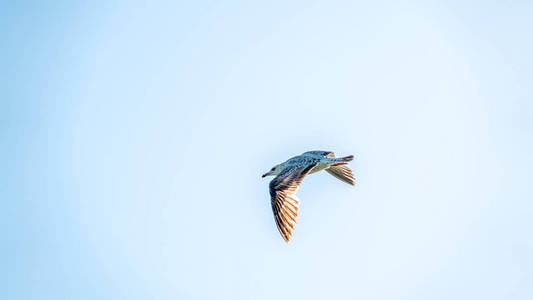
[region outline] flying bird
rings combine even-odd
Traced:
[[[352,185],[355,185],[355,178],[351,170],[346,166],[347,162],[352,161],[354,157],[353,155],[339,158],[336,158],[334,153],[329,151],[309,151],[297,156],[293,157],[282,163],[275,166],[269,171],[261,176],[264,177],[269,176],[276,176],[269,184],[271,203],[277,227],[284,240],[288,243],[292,235],[296,221],[298,210],[299,200],[295,195],[301,182],[306,175],[320,171],[325,170],[338,179]]]

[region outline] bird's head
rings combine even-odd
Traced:
[[[269,171],[262,175],[262,178],[269,176],[276,176],[281,173],[281,172],[284,168],[285,167],[281,164],[279,164],[270,169]]]

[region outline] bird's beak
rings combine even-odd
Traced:
[[[263,174],[262,177],[263,178],[269,175],[268,171],[267,173]]]

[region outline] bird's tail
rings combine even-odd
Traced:
[[[353,155],[349,155],[349,156],[338,158],[341,160],[347,162],[351,161],[355,158],[354,157]]]
[[[332,166],[344,165],[348,162],[353,160],[354,158],[353,154],[348,156],[339,158],[335,158],[335,160],[338,162],[333,163]]]

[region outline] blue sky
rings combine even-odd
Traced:
[[[0,138],[0,238],[0,291],[5,299],[533,299],[533,194],[530,187],[533,164],[533,42],[532,2],[400,2],[306,1],[257,3],[204,1],[187,3],[143,1],[38,2],[0,3]],[[351,165],[358,180],[354,188],[322,172],[306,178],[297,194],[301,200],[299,221],[291,244],[285,244],[276,229],[270,206],[267,180],[259,177],[272,166],[302,152],[317,149],[334,151],[339,155],[356,155]]]

